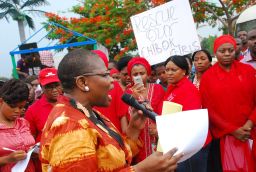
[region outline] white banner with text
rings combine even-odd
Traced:
[[[169,57],[173,55],[185,55],[193,52],[197,50],[201,49],[200,43],[193,18],[189,2],[188,0],[174,0],[157,7],[136,15],[132,16],[131,19],[133,30],[135,35],[140,56],[146,58],[152,66],[153,65],[165,61]]]

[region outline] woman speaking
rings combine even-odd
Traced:
[[[93,52],[82,49],[77,49],[67,54],[60,63],[58,70],[58,75],[64,89],[65,95],[53,109],[49,116],[42,135],[41,144],[41,150],[40,154],[42,162],[43,171],[63,172],[67,171],[72,172],[91,172],[98,171],[103,172],[120,171],[124,172],[129,171],[144,172],[155,171],[171,171],[175,170],[178,161],[182,155],[173,156],[175,149],[163,155],[162,153],[156,152],[143,161],[133,166],[130,166],[132,158],[138,153],[142,143],[137,139],[145,124],[145,118],[140,111],[134,111],[125,136],[122,136],[110,121],[101,114],[93,110],[93,106],[108,106],[111,100],[108,94],[113,86],[113,80],[110,76],[104,63],[100,57]]]

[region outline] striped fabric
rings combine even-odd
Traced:
[[[29,124],[25,119],[21,118],[17,118],[15,122],[15,123],[14,127],[9,127],[2,123],[0,123],[0,157],[5,156],[11,153],[10,151],[6,151],[1,148],[6,147],[15,150],[21,150],[28,151],[30,147],[34,145],[35,141],[33,137],[30,132]],[[0,171],[3,172],[10,172],[12,167],[16,164],[15,163],[11,163],[3,166],[0,166]],[[32,161],[30,161],[26,170],[26,172],[33,172],[35,171],[34,166]]]

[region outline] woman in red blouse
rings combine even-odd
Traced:
[[[131,91],[130,93],[135,97],[141,101],[145,101],[149,102],[151,106],[156,113],[160,114],[162,102],[165,92],[161,85],[160,84],[148,83],[149,76],[151,75],[151,67],[147,60],[144,58],[138,57],[136,57],[131,60],[130,60],[128,64],[127,69],[129,75],[132,79],[133,85],[130,90]],[[157,138],[156,127],[155,123],[151,120],[147,118],[146,123],[146,124],[140,135],[141,140],[145,143],[139,154],[135,159],[134,162],[139,162],[143,160],[154,152],[157,144]],[[135,78],[137,77],[141,78],[141,83],[136,83]]]
[[[0,150],[0,172],[10,172],[12,168],[17,162],[26,158],[26,153],[29,149],[29,148],[35,144],[35,140],[30,132],[29,123],[24,119],[19,117],[22,111],[25,106],[28,99],[29,91],[27,85],[19,80],[13,79],[6,82],[0,90]],[[35,172],[34,166],[32,161],[30,160],[25,172]]]
[[[167,89],[164,100],[180,104],[183,106],[182,110],[184,111],[188,110],[201,109],[201,103],[199,91],[197,89],[187,77],[187,75],[189,72],[189,68],[188,64],[186,60],[186,56],[172,56],[166,60],[165,64],[169,87]],[[206,172],[207,168],[208,146],[207,146],[201,150],[196,154],[189,159],[179,164],[178,165],[177,172]],[[205,144],[206,145],[211,141],[209,136]]]
[[[214,160],[211,169],[214,172],[224,171],[255,172],[254,166],[256,163],[253,161],[252,154],[249,143],[249,139],[254,139],[254,148],[255,146],[256,103],[256,78],[255,80],[256,73],[254,69],[248,65],[239,62],[234,60],[235,56],[236,42],[232,36],[224,35],[217,38],[214,42],[214,52],[218,60],[218,62],[205,72],[201,80],[200,89],[203,107],[208,108],[210,123],[210,130],[214,138],[214,140],[210,158]],[[220,169],[216,169],[217,166]]]
[[[187,77],[187,76],[189,69],[187,62],[184,56],[173,56],[168,59],[167,59],[165,63],[168,82],[169,86],[165,95],[165,101],[168,101],[177,103],[182,105],[183,107],[183,111],[188,110],[199,109],[201,108],[201,104],[200,95],[197,89],[196,88]]]

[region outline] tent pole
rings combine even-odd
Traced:
[[[13,68],[12,74],[14,78],[18,79],[19,78],[18,75],[17,71],[15,58],[14,55],[11,55],[12,62]]]
[[[97,43],[95,44],[93,44],[93,49],[96,50],[97,48]]]

